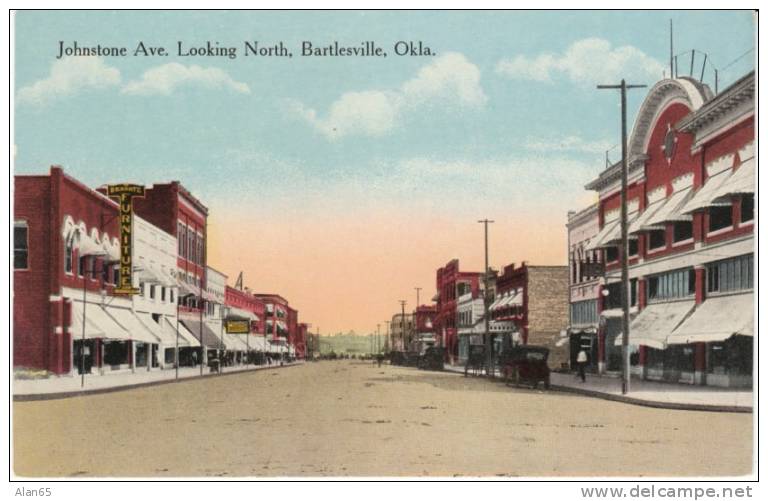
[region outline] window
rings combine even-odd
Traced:
[[[615,282],[604,286],[608,293],[604,298],[604,302],[603,306],[605,310],[610,309],[622,308],[621,293],[621,282]],[[635,306],[637,303],[637,279],[630,279],[630,306]]]
[[[736,335],[723,342],[711,343],[707,343],[708,355],[707,371],[709,374],[722,375],[751,375],[753,364],[753,337],[741,336]]]
[[[687,240],[692,239],[693,235],[693,229],[692,222],[688,221],[676,221],[673,226],[673,242],[679,242]]]
[[[683,298],[695,294],[695,275],[693,269],[683,269],[648,277],[647,282],[647,298],[649,303],[678,298]]]
[[[597,300],[585,300],[587,301],[582,301],[571,303],[571,325],[594,324],[598,323]]]
[[[618,247],[608,247],[605,251],[606,258],[606,262],[611,262],[616,261],[620,258],[619,257]]]
[[[155,297],[155,287],[154,285],[150,285],[149,288],[149,295],[150,299],[154,299]]]
[[[164,286],[160,288],[160,297],[161,301],[165,302],[166,298],[166,289]]]
[[[653,230],[648,233],[648,250],[662,248],[666,246],[666,234],[665,230]]]
[[[18,221],[14,223],[14,269],[28,269],[28,227],[26,221]]]
[[[736,291],[743,290],[748,290],[753,288],[753,254],[746,255],[715,262],[707,265],[707,291],[711,293]]]
[[[170,303],[174,303],[174,291],[175,290],[171,289],[169,291],[169,299]]]
[[[110,282],[113,278],[112,274],[110,273],[111,269],[111,265],[107,262],[103,262],[102,265],[102,273],[105,282],[110,284],[114,282]]]
[[[709,208],[709,232],[715,231],[732,226],[733,222],[732,217],[732,205],[726,206],[715,206]]]
[[[183,257],[183,241],[184,243],[183,234],[183,226],[181,222],[178,222],[177,225],[178,226],[177,231],[177,239],[178,251],[179,255]]]
[[[115,265],[113,269],[113,283],[115,284],[119,284],[120,280],[120,270],[119,265]]]
[[[78,260],[78,264],[77,275],[82,278],[84,274],[84,270],[86,269],[86,258],[85,256],[81,256]]]
[[[74,250],[74,234],[65,240],[64,257],[64,268],[65,272],[71,274],[73,270]]]
[[[636,239],[630,239],[628,242],[628,246],[629,256],[636,256],[638,253],[638,240]]]
[[[743,223],[751,221],[754,219],[754,194],[749,194],[742,196],[740,201],[741,207],[741,215],[740,222]]]

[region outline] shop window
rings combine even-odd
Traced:
[[[648,233],[648,249],[651,250],[663,248],[666,246],[666,230],[653,230]]]
[[[754,218],[754,194],[748,194],[741,197],[740,203],[741,207],[741,215],[740,222],[744,223],[752,221]]]
[[[26,221],[16,221],[14,225],[14,269],[28,269],[28,252],[29,248],[28,243],[28,227]]]
[[[709,232],[713,232],[725,228],[731,227],[733,223],[732,214],[732,205],[726,206],[717,206],[709,208]]]
[[[742,336],[736,335],[723,342],[713,343],[708,343],[707,347],[708,351],[708,356],[707,373],[715,375],[751,375],[753,364],[753,337]]]
[[[733,258],[719,261],[707,264],[707,291],[711,293],[722,292],[730,292],[744,290],[748,290],[753,288],[753,255],[749,254]]]
[[[673,226],[673,242],[680,242],[692,239],[693,235],[693,227],[692,222],[688,221],[676,221]]]
[[[647,278],[647,298],[649,303],[663,301],[671,299],[684,298],[695,294],[695,274],[693,269],[683,269],[657,275],[651,276]]]
[[[609,247],[605,249],[606,261],[607,262],[611,262],[618,261],[619,257],[618,247]]]

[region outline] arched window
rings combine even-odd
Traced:
[[[74,232],[65,240],[64,257],[64,266],[65,272],[71,274],[73,271],[74,247],[75,234]]]

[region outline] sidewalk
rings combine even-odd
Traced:
[[[85,385],[81,387],[81,379],[80,375],[52,377],[43,379],[13,379],[13,401],[39,400],[63,398],[75,396],[110,392],[154,385],[172,383],[176,381],[176,371],[172,369],[155,369],[148,371],[144,368],[137,368],[135,372],[127,371],[113,374],[97,375],[91,374],[85,376]],[[200,375],[200,367],[193,368],[185,367],[179,369],[178,381],[204,377],[217,377],[257,370],[278,369],[302,364],[304,362],[293,362],[282,365],[276,364],[268,365],[227,367],[223,368],[222,373],[211,373],[208,368],[204,368],[203,375]]]
[[[748,389],[734,389],[647,381],[633,378],[630,383],[630,392],[626,395],[621,394],[621,379],[617,377],[592,375],[588,374],[586,382],[582,383],[574,374],[552,372],[550,381],[552,389],[632,404],[659,408],[729,412],[753,412],[753,392]],[[446,365],[445,370],[463,374],[463,367]]]

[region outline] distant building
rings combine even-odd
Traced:
[[[533,266],[523,262],[522,266],[516,267],[514,263],[504,267],[496,282],[496,298],[490,310],[491,318],[497,322],[509,323],[508,329],[512,334],[513,340],[523,344],[545,346],[551,349],[549,361],[552,368],[559,368],[569,363],[568,347],[562,341],[568,321],[568,266]]]
[[[568,239],[569,275],[569,316],[568,329],[570,352],[570,366],[576,368],[576,358],[583,349],[588,355],[588,367],[594,371],[603,371],[605,363],[600,359],[598,338],[599,320],[600,285],[602,276],[602,253],[589,246],[599,231],[598,204],[594,204],[578,212],[569,212],[567,225]]]
[[[406,351],[414,331],[414,316],[411,312],[404,315],[402,313],[398,313],[392,316],[390,326],[390,332],[392,351]]]
[[[459,350],[457,320],[457,299],[465,294],[479,290],[483,274],[479,272],[468,272],[460,271],[459,260],[454,258],[444,266],[438,269],[436,273],[436,285],[437,293],[434,298],[437,308],[437,314],[435,318],[435,332],[441,345],[446,349],[446,355],[448,363],[454,363],[458,360]]]

